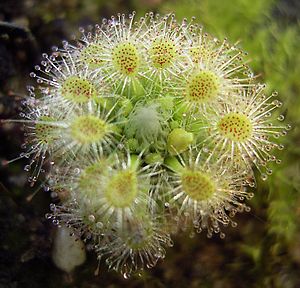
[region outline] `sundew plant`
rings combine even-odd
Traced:
[[[248,65],[246,53],[226,40],[219,40],[206,33],[194,19],[177,22],[173,14],[162,16],[149,13],[138,20],[133,13],[127,16],[119,14],[86,29],[80,29],[81,36],[71,43],[64,41],[62,48],[54,47],[51,55],[43,54],[43,60],[30,75],[38,84],[28,87],[29,93],[22,114],[26,132],[25,152],[21,156],[29,159],[25,169],[31,172],[29,181],[34,184],[41,173],[46,171],[47,186],[52,190],[55,200],[47,217],[55,224],[69,227],[72,233],[92,246],[99,261],[104,261],[109,268],[121,272],[126,279],[131,274],[147,267],[152,267],[165,256],[167,248],[173,245],[170,235],[184,231],[192,236],[203,231],[210,239],[215,233],[224,239],[227,225],[236,226],[234,215],[251,209],[245,201],[252,198],[255,185],[254,174],[265,180],[272,172],[272,165],[281,163],[276,151],[284,148],[279,139],[291,128],[280,123],[284,118],[278,111],[282,104],[277,98],[277,93],[265,94],[265,84],[260,83]]]

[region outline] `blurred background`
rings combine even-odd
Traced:
[[[0,113],[2,119],[18,117],[20,103],[26,94],[26,85],[30,84],[29,72],[39,63],[43,52],[50,52],[53,45],[59,46],[64,39],[70,39],[72,34],[77,33],[78,27],[100,22],[102,18],[118,13],[129,13],[134,10],[141,16],[148,11],[163,13],[175,12],[178,19],[196,17],[204,26],[206,31],[220,38],[228,37],[231,43],[239,42],[244,51],[249,52],[250,65],[260,76],[258,81],[267,83],[269,91],[277,90],[283,103],[283,113],[286,117],[285,123],[289,123],[294,127],[284,140],[285,150],[280,155],[282,162],[265,183],[257,177],[258,187],[254,198],[248,203],[252,209],[250,213],[238,214],[235,219],[238,223],[238,228],[225,229],[226,237],[223,241],[216,236],[209,240],[204,233],[191,239],[186,235],[177,235],[174,247],[168,250],[166,258],[154,268],[127,279],[114,272],[107,272],[105,265],[100,265],[100,276],[94,277],[97,262],[93,253],[88,253],[86,262],[71,273],[66,273],[56,268],[51,259],[51,251],[54,227],[44,216],[48,211],[51,200],[49,193],[42,191],[33,195],[37,190],[42,190],[38,184],[32,189],[27,181],[28,174],[23,169],[26,161],[22,159],[0,169],[0,288],[79,287],[89,288],[104,287],[256,287],[274,287],[295,288],[300,287],[300,133],[299,125],[300,105],[300,0],[100,0],[0,0]],[[17,157],[22,150],[23,134],[21,125],[7,123],[0,126],[0,161]]]

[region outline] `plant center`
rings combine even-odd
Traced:
[[[211,52],[202,46],[197,46],[199,47],[194,47],[190,48],[190,54],[193,62],[195,63],[199,63],[201,58],[202,62],[204,60],[208,60],[210,58],[211,54]]]
[[[186,169],[184,169],[181,175],[181,180],[183,191],[192,199],[196,201],[201,201],[209,199],[213,194],[216,190],[216,187],[214,182],[209,175],[203,172],[194,170]]]
[[[49,124],[46,123],[48,122],[52,122],[56,120],[52,118],[47,116],[42,116],[37,120],[40,121],[35,124],[35,134],[37,139],[41,142],[45,144],[48,144],[54,141],[55,139],[54,131],[56,127],[53,126]]]
[[[136,74],[139,68],[140,64],[140,60],[136,46],[131,43],[125,42],[126,43],[121,43],[119,44],[113,49],[112,53],[112,57],[113,63],[116,69],[120,71],[123,74],[127,76],[134,75]]]
[[[205,71],[205,70],[197,73],[191,76],[188,83],[187,88],[187,99],[191,102],[202,103],[209,102],[216,98],[219,92],[220,88],[220,84],[218,76],[214,73],[210,71]]]
[[[220,134],[229,139],[236,142],[241,142],[245,141],[251,137],[253,128],[251,123],[249,119],[244,114],[238,113],[229,113],[220,119],[217,125],[218,130]]]
[[[80,54],[80,60],[89,66],[89,68],[94,69],[98,68],[99,67],[103,64],[103,60],[101,57],[103,50],[102,46],[99,44],[94,44],[92,43],[83,49]]]
[[[87,195],[93,196],[99,185],[99,181],[101,181],[101,177],[104,173],[106,170],[107,164],[105,160],[101,160],[91,165],[84,169],[80,175],[78,183],[78,188],[79,186],[80,191]]]
[[[94,85],[87,80],[74,76],[67,78],[63,83],[60,89],[60,94],[61,92],[62,97],[75,103],[85,103],[89,101],[89,100],[93,98],[97,98],[97,93],[95,88]]]
[[[132,170],[128,169],[129,170],[125,170],[119,171],[109,179],[105,191],[105,195],[108,201],[111,205],[115,207],[122,208],[129,207],[133,202],[138,192],[138,182],[136,172]]]
[[[150,49],[149,52],[150,57],[152,61],[154,67],[157,68],[163,69],[169,67],[172,63],[173,59],[177,56],[176,47],[174,43],[170,40],[164,39],[165,38],[161,38],[154,40]]]
[[[88,144],[95,143],[101,141],[104,137],[107,131],[107,124],[101,119],[95,116],[89,115],[85,116],[80,116],[75,119],[71,124],[70,127],[71,135],[73,139],[81,144]]]

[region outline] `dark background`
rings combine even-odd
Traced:
[[[27,181],[28,174],[23,169],[27,161],[22,159],[0,168],[1,177],[0,188],[0,287],[20,287],[24,288],[47,287],[220,287],[280,287],[289,288],[300,287],[300,141],[299,121],[300,107],[300,34],[299,30],[300,1],[296,0],[165,0],[118,0],[114,1],[88,0],[0,0],[0,82],[0,113],[2,119],[17,118],[22,98],[26,97],[26,86],[32,82],[28,75],[41,60],[41,53],[50,51],[53,45],[59,46],[62,40],[71,38],[80,26],[100,22],[102,17],[108,17],[119,12],[126,13],[136,10],[140,16],[147,11],[164,13],[175,12],[178,18],[196,16],[198,21],[203,24],[206,30],[220,38],[227,36],[231,42],[240,41],[240,46],[249,53],[250,65],[260,76],[259,80],[267,83],[269,91],[277,90],[284,105],[282,110],[286,117],[285,123],[292,123],[293,129],[283,141],[287,148],[281,154],[282,164],[274,168],[274,174],[265,183],[259,180],[254,199],[248,203],[252,209],[250,213],[237,215],[238,228],[226,230],[226,237],[223,241],[216,236],[209,240],[204,233],[191,239],[185,235],[179,235],[174,239],[175,245],[167,251],[167,257],[154,268],[126,280],[116,273],[107,271],[104,265],[100,267],[100,277],[93,276],[97,264],[94,253],[88,253],[87,262],[68,275],[54,266],[50,257],[54,226],[43,216],[49,211],[50,195],[40,188],[41,182],[32,188]],[[0,127],[0,160],[11,159],[18,156],[22,150],[23,134],[21,124],[2,123]]]

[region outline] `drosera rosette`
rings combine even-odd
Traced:
[[[151,268],[155,266],[160,259],[164,259],[166,254],[166,248],[173,246],[173,242],[170,237],[165,225],[165,220],[163,217],[142,211],[144,212],[136,214],[134,219],[130,222],[126,222],[122,230],[112,230],[106,234],[106,237],[96,246],[95,250],[98,256],[99,263],[104,258],[105,262],[110,270],[114,270],[121,273],[125,279],[129,278],[132,274],[139,274],[146,268]]]
[[[199,234],[203,229],[207,229],[207,236],[211,238],[214,233],[220,233],[220,237],[224,239],[225,235],[221,230],[221,226],[226,226],[230,224],[234,227],[238,224],[232,219],[237,212],[250,211],[250,207],[245,204],[243,200],[253,198],[253,193],[246,192],[246,188],[250,180],[253,187],[253,181],[250,176],[240,172],[234,171],[232,167],[226,165],[218,164],[208,161],[207,153],[202,150],[199,151],[191,149],[186,153],[181,156],[180,155],[167,158],[165,162],[166,167],[170,170],[168,180],[169,186],[165,194],[166,206],[178,212],[173,213],[175,217],[182,229],[187,229],[194,226]]]
[[[260,171],[262,180],[266,180],[267,175],[271,175],[272,171],[268,166],[268,162],[273,162],[280,163],[280,159],[277,159],[274,152],[274,147],[281,151],[285,146],[282,144],[278,143],[278,138],[286,135],[288,130],[291,128],[290,125],[282,125],[281,123],[284,119],[284,115],[277,115],[274,119],[275,110],[283,105],[277,98],[277,92],[273,92],[269,97],[265,93],[265,85],[259,84],[242,91],[240,97],[228,100],[221,108],[212,110],[208,114],[203,114],[203,119],[198,119],[206,124],[195,128],[197,134],[203,139],[203,144],[211,149],[211,154],[209,158],[217,159],[217,162],[230,162],[232,166],[239,165],[241,169],[252,170],[252,167],[256,167]],[[205,133],[205,138],[202,137]]]
[[[128,17],[122,14],[103,20],[101,24],[84,29],[80,28],[80,37],[71,42],[63,41],[63,48],[54,47],[51,55],[43,54],[43,60],[31,74],[38,84],[29,87],[29,96],[26,100],[20,120],[3,120],[24,123],[26,132],[25,152],[19,156],[30,159],[25,171],[34,166],[30,180],[33,184],[43,170],[44,163],[51,163],[47,176],[48,185],[57,204],[53,204],[47,218],[52,219],[54,224],[67,226],[78,237],[90,243],[97,252],[99,260],[105,258],[109,268],[121,272],[125,277],[148,266],[153,266],[166,255],[164,248],[171,245],[169,233],[177,233],[179,229],[206,230],[209,238],[216,232],[223,238],[222,226],[237,226],[233,218],[237,212],[250,211],[246,203],[253,195],[247,192],[247,187],[254,187],[253,168],[259,170],[264,181],[272,171],[267,164],[279,161],[273,148],[284,149],[278,138],[285,135],[290,128],[274,120],[282,121],[285,117],[276,113],[281,104],[274,93],[269,96],[265,95],[263,84],[256,84],[256,78],[249,67],[243,51],[226,40],[220,41],[207,34],[193,19],[177,22],[173,13],[162,16],[150,12],[138,19],[133,12]]]

